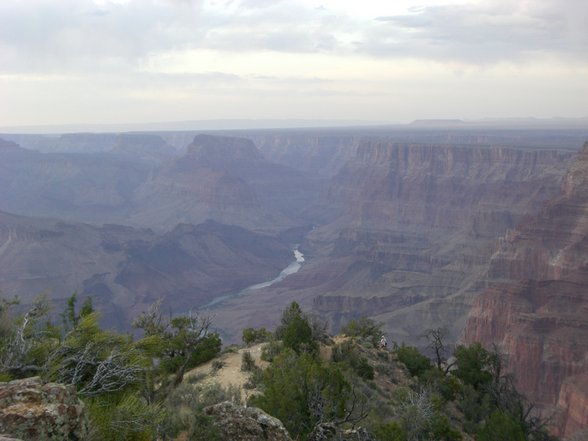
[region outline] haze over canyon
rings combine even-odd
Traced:
[[[213,131],[143,131],[118,133],[0,134],[0,292],[4,298],[20,297],[24,306],[45,292],[60,310],[74,291],[81,299],[91,296],[106,325],[129,331],[132,318],[159,299],[171,314],[193,310],[209,312],[225,342],[238,341],[243,327],[275,326],[283,309],[293,301],[327,321],[334,332],[351,319],[368,316],[383,324],[389,341],[425,346],[422,336],[427,329],[444,328],[448,343],[480,341],[489,347],[496,342],[505,353],[522,391],[554,417],[553,432],[566,437],[588,428],[588,124],[584,121],[561,122],[497,122],[423,121],[401,126]]]

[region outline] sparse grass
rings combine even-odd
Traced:
[[[254,368],[251,372],[248,381],[245,383],[244,388],[247,389],[255,389],[262,385],[263,381],[263,372],[260,368],[256,367],[254,367]]]
[[[215,360],[212,362],[211,369],[211,374],[213,375],[215,374],[225,366],[225,362],[221,360]]]
[[[249,372],[253,371],[256,367],[255,361],[250,351],[244,351],[242,354],[242,358],[241,371]]]
[[[195,384],[199,383],[206,378],[207,374],[203,372],[199,372],[194,374],[187,377],[185,381],[189,384]]]

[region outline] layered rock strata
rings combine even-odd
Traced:
[[[477,297],[462,338],[467,342],[480,341],[486,345],[497,343],[507,355],[509,369],[516,374],[518,387],[533,401],[540,404],[547,413],[555,413],[555,429],[558,434],[568,436],[580,429],[588,427],[588,142],[570,168],[563,181],[560,195],[549,201],[541,212],[504,236],[492,257],[488,273],[488,288]]]

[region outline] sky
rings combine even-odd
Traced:
[[[588,1],[584,0],[179,0],[1,0],[0,13],[0,127],[26,125],[136,123],[220,119],[295,119],[400,122],[429,118],[588,117]]]

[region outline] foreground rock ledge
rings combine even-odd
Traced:
[[[30,441],[59,440],[75,441],[87,439],[88,425],[83,403],[78,399],[74,386],[54,383],[43,383],[39,377],[0,383],[0,434]]]
[[[281,421],[269,415],[260,409],[253,407],[245,407],[229,402],[225,402],[205,408],[205,413],[213,418],[214,424],[220,432],[223,441],[260,441],[264,440],[273,441],[292,441],[292,439],[283,425]]]

